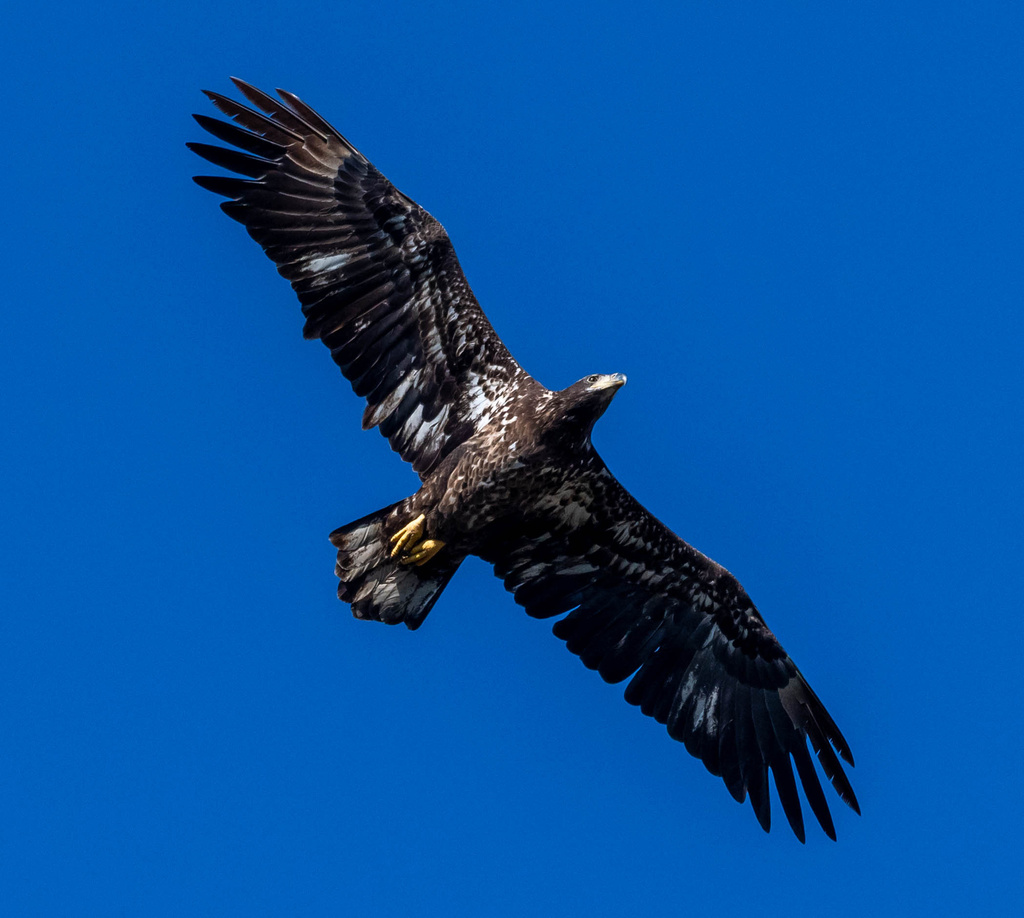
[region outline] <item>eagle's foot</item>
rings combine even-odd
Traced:
[[[424,530],[425,514],[420,514],[417,518],[406,525],[390,539],[392,546],[389,557],[395,558],[409,553],[423,537]]]
[[[431,539],[426,539],[415,545],[405,556],[401,558],[401,562],[418,566],[422,566],[432,559],[446,545],[443,541]]]
[[[425,516],[421,514],[391,537],[391,546],[390,557],[397,559],[400,563],[420,566],[426,563],[446,545],[443,541],[428,538],[424,540],[425,528]]]

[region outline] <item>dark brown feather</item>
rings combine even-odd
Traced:
[[[252,180],[197,177],[199,185],[234,199],[221,206],[230,217],[243,223],[291,282],[307,314],[306,336],[330,338],[332,356],[360,394],[372,396],[366,410],[397,451],[423,476],[495,412],[494,403],[511,387],[541,389],[512,359],[475,301],[444,231],[432,217],[396,189],[329,123],[291,93],[281,92],[278,99],[236,78],[233,82],[253,108],[212,91],[206,94],[235,124],[197,115],[198,124],[218,139],[239,148],[241,152],[203,144],[191,145],[201,157]],[[371,332],[359,325],[370,311],[380,315]],[[389,372],[395,365],[405,368],[402,376]],[[397,401],[389,398],[397,390],[404,393]]]
[[[279,99],[234,79],[252,108],[217,93],[206,94],[231,123],[196,115],[197,124],[230,148],[190,143],[199,156],[245,178],[199,176],[196,183],[228,198],[220,207],[245,226],[296,291],[306,320],[304,335],[321,339],[357,394],[366,398],[363,426],[376,426],[425,481],[420,493],[334,532],[340,595],[359,617],[417,628],[467,553],[487,559],[527,614],[541,619],[565,614],[552,630],[583,663],[611,683],[629,679],[624,698],[658,721],[742,803],[747,797],[764,830],[771,826],[769,771],[792,830],[802,842],[805,832],[797,779],[822,830],[835,839],[832,817],[807,744],[842,801],[860,811],[839,757],[853,764],[848,743],[735,578],[662,525],[615,481],[590,445],[589,430],[608,402],[589,416],[575,407],[596,404],[596,385],[555,393],[545,390],[516,364],[478,306],[442,225],[392,185],[329,123],[293,94],[278,90]],[[391,557],[389,538],[415,514],[463,496],[463,487],[479,528],[463,517],[446,521],[458,542],[424,567],[402,565]],[[509,451],[532,447],[531,466]],[[532,469],[520,478],[501,478],[519,466]]]

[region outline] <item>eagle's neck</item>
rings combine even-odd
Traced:
[[[573,397],[574,393],[568,395],[566,391],[558,392],[538,418],[539,438],[544,447],[574,454],[592,450],[591,435],[595,424],[607,406],[607,402],[601,403]]]

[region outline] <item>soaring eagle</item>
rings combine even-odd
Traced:
[[[806,742],[841,799],[859,813],[854,793],[836,754],[853,764],[847,741],[737,581],[728,571],[684,542],[638,503],[611,474],[591,443],[592,428],[626,380],[622,374],[590,374],[562,391],[549,391],[518,366],[479,307],[442,225],[392,184],[332,126],[293,94],[278,90],[279,100],[239,80],[233,82],[254,108],[212,91],[206,95],[233,123],[196,114],[200,126],[233,149],[193,142],[188,147],[210,162],[244,177],[197,176],[198,185],[228,198],[220,206],[260,244],[299,297],[305,317],[304,337],[321,339],[357,394],[366,399],[363,428],[377,427],[422,479],[417,493],[332,532],[340,596],[359,618],[418,628],[467,554],[487,561],[530,616],[561,617],[552,629],[585,664],[613,684],[631,677],[624,698],[661,723],[742,802],[748,796],[761,827],[770,829],[769,770],[790,825],[802,843],[805,835],[793,764],[811,809],[827,835],[835,840],[835,827]]]

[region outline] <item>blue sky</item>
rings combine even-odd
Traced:
[[[73,9],[41,2],[8,15],[0,56],[6,91],[6,287],[0,384],[4,615],[0,622],[0,898],[9,914],[469,916],[675,914],[1013,914],[1019,906],[1022,433],[1022,11],[1018,3],[516,4],[235,3],[213,0],[200,9],[116,3]],[[811,827],[804,847],[790,835],[776,803],[770,836],[702,767],[518,609],[482,563],[466,564],[418,633],[355,621],[336,599],[330,530],[413,491],[415,479],[377,434],[359,431],[361,408],[321,346],[301,340],[298,303],[257,247],[189,177],[203,166],[183,145],[202,138],[189,113],[211,111],[199,89],[230,90],[229,75],[295,91],[347,134],[388,177],[445,223],[480,302],[522,365],[552,388],[592,372],[626,372],[631,380],[596,429],[595,443],[619,478],[664,522],[737,575],[844,731],[858,760],[851,774],[864,816],[834,802],[838,844]]]

